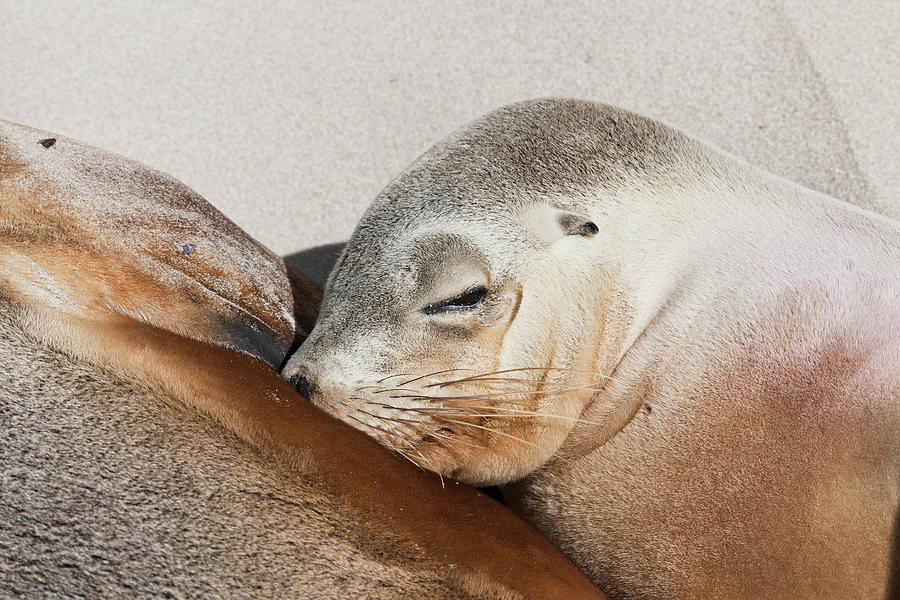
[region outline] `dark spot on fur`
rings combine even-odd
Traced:
[[[296,373],[290,377],[289,382],[294,389],[302,396],[305,398],[310,399],[316,391],[316,385],[308,376],[302,373]]]
[[[182,245],[182,254],[184,255],[188,255],[192,253],[195,249],[197,245],[191,243]]]
[[[49,148],[55,144],[57,140],[55,139],[57,138],[47,138],[39,141],[39,142],[45,149]]]
[[[644,414],[651,414],[652,410],[651,406],[648,404],[644,404],[642,407]]]

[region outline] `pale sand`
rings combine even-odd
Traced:
[[[900,216],[900,115],[900,3],[884,0],[860,4],[834,0],[824,9],[811,2],[770,3],[738,1],[633,3],[609,0],[551,3],[525,11],[499,2],[431,2],[426,9],[413,2],[269,2],[220,8],[207,3],[130,2],[128,7],[66,1],[31,3],[1,0],[0,11],[0,118],[51,130],[139,159],[188,183],[249,232],[283,256],[345,240],[374,195],[420,153],[456,127],[501,104],[537,96],[570,96],[615,103],[670,123],[765,168],[816,189]]]

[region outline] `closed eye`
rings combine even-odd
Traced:
[[[470,310],[480,305],[484,300],[489,292],[485,286],[475,286],[455,297],[427,305],[421,311],[429,315],[447,312]]]

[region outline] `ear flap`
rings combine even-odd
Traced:
[[[558,240],[571,235],[576,235],[589,238],[595,236],[599,231],[598,226],[586,216],[577,213],[560,210],[544,203],[529,207],[523,216],[526,223],[534,235],[546,243],[551,244]]]
[[[594,222],[583,216],[569,212],[560,212],[557,217],[558,222],[563,231],[567,235],[577,235],[585,237],[592,237],[599,232],[599,228]]]

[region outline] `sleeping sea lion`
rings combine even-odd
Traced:
[[[900,223],[785,181],[649,118],[601,104],[572,100],[537,100],[507,106],[469,124],[429,150],[384,190],[362,218],[327,281],[321,313],[310,336],[288,361],[281,374],[318,405],[427,468],[471,484],[505,484],[504,497],[515,510],[537,526],[614,598],[882,598],[899,593],[897,572],[900,493]]]

